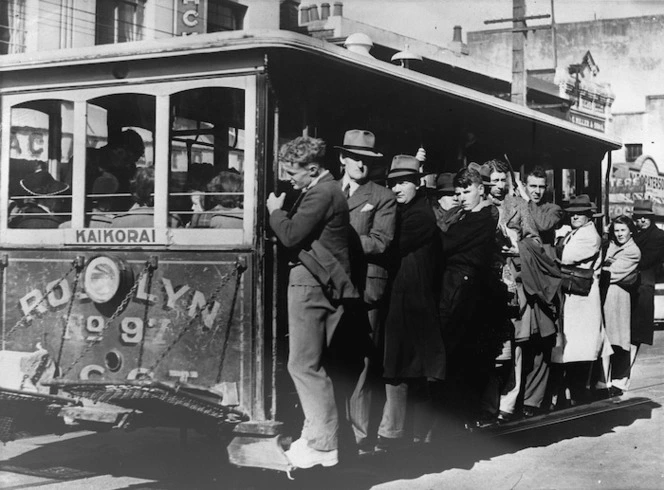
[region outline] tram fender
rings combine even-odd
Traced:
[[[287,472],[291,470],[292,466],[285,454],[281,441],[280,431],[282,424],[278,422],[260,422],[251,421],[238,424],[233,431],[236,435],[227,447],[230,464],[242,467],[254,467]]]

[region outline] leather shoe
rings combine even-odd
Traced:
[[[623,394],[623,390],[614,386],[610,386],[612,387],[609,387],[609,396],[610,398],[622,396]]]
[[[375,447],[375,452],[384,452],[402,449],[409,445],[408,441],[404,438],[392,438],[384,437],[379,435]]]
[[[507,423],[513,420],[514,418],[514,414],[508,412],[500,411],[497,417],[498,424],[499,423]]]
[[[537,408],[532,406],[524,405],[522,408],[522,413],[524,418],[531,418],[537,415]]]

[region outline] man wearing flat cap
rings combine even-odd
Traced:
[[[636,200],[633,209],[633,217],[638,230],[634,239],[641,252],[641,257],[638,267],[640,274],[640,284],[633,300],[631,327],[631,337],[630,360],[623,363],[623,376],[626,380],[622,389],[628,389],[630,368],[636,359],[636,355],[641,344],[652,345],[654,329],[654,296],[657,271],[664,261],[664,231],[657,227],[655,223],[655,214],[653,210],[653,204],[651,200]]]
[[[339,151],[339,160],[344,173],[340,185],[347,199],[350,215],[350,223],[356,235],[356,240],[359,244],[355,259],[353,264],[359,276],[356,280],[362,292],[374,343],[378,340],[379,324],[384,317],[385,301],[384,295],[386,290],[388,278],[387,263],[387,251],[394,237],[396,214],[396,199],[391,191],[373,182],[368,178],[370,167],[383,155],[375,150],[375,136],[370,131],[355,129],[346,131],[342,145],[336,147]],[[369,448],[373,443],[369,431],[372,395],[376,387],[371,375],[370,364],[371,358],[365,357],[364,366],[350,400],[349,415],[356,441],[360,449]]]
[[[40,169],[38,171],[29,175],[19,182],[26,196],[23,203],[17,206],[17,211],[10,219],[9,228],[33,229],[58,228],[63,218],[55,212],[61,200],[60,196],[66,193],[69,189],[68,185],[54,179],[48,171]]]

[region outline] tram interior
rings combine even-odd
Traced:
[[[115,226],[113,219],[138,207],[136,199],[132,199],[132,182],[138,169],[164,165],[155,161],[155,119],[157,98],[153,95],[132,93],[119,93],[91,99],[86,103],[86,135],[74,135],[74,102],[66,100],[38,100],[17,105],[11,108],[11,146],[9,180],[10,204],[8,222],[10,228],[65,228],[71,226],[73,189],[83,184],[85,195],[85,226]],[[171,227],[243,228],[244,136],[244,90],[234,88],[204,87],[172,94],[169,98],[170,118],[168,156],[168,222]],[[75,181],[73,151],[75,138],[85,137],[85,182]],[[47,172],[56,183],[51,182],[48,189],[37,188],[29,184],[39,172]],[[154,213],[150,203],[142,203],[142,214]],[[151,226],[151,222],[130,221],[132,227]],[[154,186],[149,192],[154,195]]]

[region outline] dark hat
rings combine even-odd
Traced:
[[[569,213],[576,213],[581,212],[594,213],[596,210],[596,206],[594,202],[592,202],[587,194],[582,194],[582,195],[570,197],[568,204],[564,207],[565,211]]]
[[[437,176],[436,182],[436,191],[438,194],[445,195],[452,194],[455,192],[455,188],[453,182],[455,175],[454,173],[442,173]]]
[[[393,159],[387,177],[388,180],[392,180],[405,177],[415,181],[422,177],[424,174],[420,172],[420,163],[414,156],[406,155],[396,155]]]
[[[633,216],[654,216],[653,205],[652,200],[635,200],[633,207]]]
[[[141,136],[135,131],[131,129],[127,129],[116,135],[109,135],[108,144],[112,146],[120,146],[131,152],[139,157],[143,155],[145,150],[145,145]]]
[[[61,194],[69,189],[68,185],[56,180],[46,171],[39,171],[28,176],[20,181],[20,184],[23,189],[31,195],[40,196],[56,195]]]
[[[384,154],[374,151],[375,141],[375,136],[371,131],[354,129],[354,130],[350,130],[345,133],[342,146],[335,146],[335,148],[346,152],[363,156],[376,157],[382,157]]]

